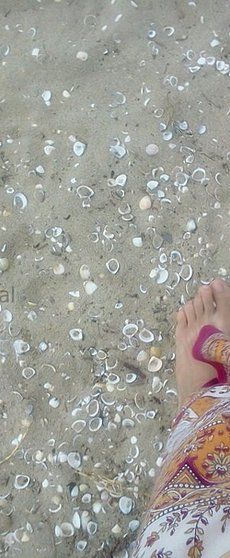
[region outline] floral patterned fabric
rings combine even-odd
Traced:
[[[131,558],[230,558],[230,385],[218,385],[208,388],[204,388],[189,401],[182,409],[173,422],[172,429],[167,445],[161,472],[155,485],[149,508],[146,513],[137,540],[131,553]]]

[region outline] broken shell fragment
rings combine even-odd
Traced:
[[[90,278],[90,270],[88,266],[84,264],[80,267],[80,275],[83,280],[86,280]]]
[[[4,257],[2,258],[0,258],[0,271],[3,272],[8,270],[9,266],[9,262],[8,258]]]
[[[149,361],[148,366],[148,371],[151,372],[155,372],[159,371],[162,367],[162,360],[154,356],[152,356]]]

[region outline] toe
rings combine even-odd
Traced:
[[[184,312],[185,312],[188,324],[189,327],[193,325],[193,324],[196,320],[196,316],[194,307],[193,302],[192,300],[191,300],[187,302],[184,307]]]
[[[213,295],[214,300],[216,305],[219,309],[226,308],[227,296],[229,300],[229,306],[230,304],[230,290],[229,286],[223,279],[219,278],[217,278],[211,283],[211,287]]]
[[[201,295],[198,293],[195,297],[193,302],[197,320],[201,320],[204,314],[204,310],[203,301]]]
[[[203,303],[205,314],[210,316],[210,315],[214,314],[215,310],[214,301],[213,292],[210,286],[208,284],[207,286],[201,287],[199,291]]]
[[[182,328],[184,329],[188,324],[187,325],[187,320],[185,312],[183,307],[178,311],[177,316],[177,325]]]

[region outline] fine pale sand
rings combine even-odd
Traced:
[[[175,377],[175,328],[173,311],[195,294],[198,285],[229,274],[229,173],[230,157],[228,132],[229,108],[229,40],[226,19],[229,1],[121,0],[1,0],[0,79],[1,155],[0,210],[0,301],[1,411],[0,490],[0,552],[7,557],[47,557],[128,558],[128,549],[148,501],[154,477],[160,469],[164,446],[177,405]]]

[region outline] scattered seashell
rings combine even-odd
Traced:
[[[119,271],[120,265],[117,259],[113,258],[106,262],[106,266],[109,272],[113,274],[115,274]]]
[[[190,264],[184,264],[181,269],[179,274],[181,278],[185,281],[189,281],[191,278],[193,274],[193,270]]]
[[[136,247],[142,247],[143,243],[142,237],[134,237],[132,240],[133,245]]]
[[[81,142],[82,141],[76,141],[73,146],[73,150],[76,156],[82,156],[84,153],[86,149],[86,144]]]
[[[146,360],[148,358],[148,354],[145,350],[141,350],[137,355],[137,360],[138,362],[142,362]]]
[[[80,453],[76,452],[70,452],[68,455],[67,460],[69,465],[74,469],[78,469],[81,465],[81,458]]]
[[[100,417],[94,417],[96,418],[92,418],[89,422],[89,430],[93,432],[95,432],[99,430],[102,425],[102,418]]]
[[[146,196],[142,197],[139,203],[139,206],[141,210],[145,210],[150,208],[151,206],[151,198],[149,196]]]
[[[74,328],[69,331],[69,334],[72,340],[73,339],[75,341],[81,341],[83,338],[83,334],[82,329],[80,329]]]
[[[74,532],[74,528],[72,524],[68,522],[63,522],[60,527],[61,529],[62,537],[69,537],[73,536]]]
[[[58,264],[57,264],[53,267],[53,271],[55,275],[60,275],[64,274],[65,270],[64,265],[60,263]]]
[[[138,520],[133,520],[131,521],[130,521],[128,526],[130,530],[132,533],[136,531],[139,527],[140,523]]]
[[[163,386],[162,381],[161,383],[160,377],[159,379],[156,375],[154,378],[153,376],[152,383],[152,389],[154,393],[159,393],[161,390]]]
[[[78,551],[82,552],[84,551],[87,545],[87,541],[85,540],[81,540],[77,542],[76,543],[75,547]]]
[[[20,474],[15,476],[14,487],[18,490],[22,490],[28,487],[28,486],[30,482],[30,477],[26,475]]]
[[[97,288],[97,285],[92,281],[88,281],[84,286],[86,294],[90,295],[94,293]]]
[[[119,500],[119,507],[121,511],[124,515],[128,515],[131,511],[133,507],[133,501],[131,498],[124,496],[122,496]]]
[[[15,351],[17,355],[20,355],[25,353],[29,351],[30,349],[30,345],[21,339],[18,339],[14,341],[13,346]]]
[[[90,270],[88,266],[84,264],[83,264],[80,269],[80,275],[83,280],[88,280],[90,277]]]
[[[195,220],[193,219],[189,219],[187,222],[186,227],[186,231],[190,232],[194,232],[197,228],[197,225]]]
[[[122,332],[125,336],[129,337],[133,337],[137,332],[138,330],[138,326],[136,324],[132,323],[128,323],[123,327]]]
[[[42,94],[42,97],[47,106],[51,105],[50,104],[50,102],[52,94],[50,90],[44,90]]]
[[[72,422],[71,428],[78,434],[80,434],[82,432],[86,425],[86,421],[84,420],[78,419],[80,420],[78,420],[73,423]]]
[[[88,53],[84,51],[78,51],[76,55],[76,58],[80,60],[85,61],[88,59]]]
[[[133,373],[130,373],[126,374],[126,381],[128,384],[132,384],[137,378],[137,374]]]
[[[118,186],[124,187],[126,185],[127,179],[127,175],[123,174],[120,175],[119,174],[115,180],[115,185]]]
[[[30,367],[26,367],[22,370],[22,374],[23,378],[27,379],[28,380],[32,378],[36,373],[34,368]]]
[[[9,264],[9,259],[5,257],[0,258],[0,271],[3,272],[8,270],[9,268],[10,262]]]
[[[146,151],[147,155],[152,156],[156,155],[159,151],[159,147],[155,144],[150,144],[146,146]]]
[[[148,366],[148,371],[151,372],[155,372],[159,371],[162,367],[162,360],[154,356],[152,356],[149,361]]]
[[[109,150],[116,158],[120,159],[124,157],[128,151],[121,145],[118,144],[114,146],[110,146]]]
[[[87,530],[90,536],[92,536],[96,534],[98,527],[97,523],[93,521],[89,521],[87,525]]]
[[[59,402],[58,398],[54,397],[51,397],[49,400],[49,405],[53,408],[58,408],[60,404],[60,400]]]
[[[149,330],[145,328],[144,328],[139,332],[139,336],[140,340],[146,343],[149,343],[153,341],[154,339],[154,334]]]
[[[121,533],[121,527],[117,524],[116,524],[112,527],[111,532],[112,530],[113,534],[117,535]]]
[[[16,192],[13,198],[13,207],[14,207],[19,210],[23,210],[27,207],[28,203],[27,197],[22,193],[20,192]]]
[[[75,511],[74,516],[73,514],[72,522],[74,526],[76,529],[80,529],[81,527],[81,521],[80,516],[78,512],[79,511]]]
[[[151,348],[150,346],[150,355],[153,356],[160,358],[159,357],[161,356],[162,352],[161,348],[156,346],[152,346]]]

